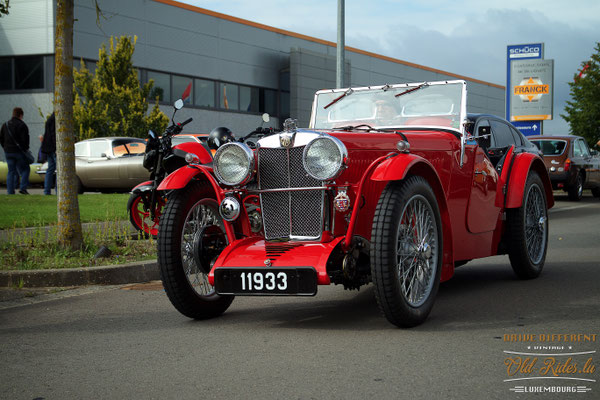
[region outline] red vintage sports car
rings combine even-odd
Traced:
[[[431,311],[440,283],[452,277],[455,267],[473,259],[508,253],[513,270],[521,279],[537,278],[544,266],[548,237],[548,208],[554,206],[549,176],[537,149],[509,123],[491,115],[467,115],[467,84],[463,81],[445,81],[317,91],[315,95],[309,129],[297,129],[291,119],[285,122],[283,131],[260,139],[254,149],[242,142],[220,140],[212,165],[202,165],[191,155],[187,165],[165,179],[158,190],[172,190],[159,228],[158,243],[159,262],[165,290],[174,306],[187,317],[202,319],[221,315],[238,295],[315,296],[319,285],[340,284],[351,290],[372,282],[380,309],[391,323],[405,328],[422,323]]]

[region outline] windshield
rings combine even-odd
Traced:
[[[548,156],[557,156],[563,153],[566,146],[566,141],[562,140],[531,140],[532,143],[542,151],[543,155]]]
[[[466,90],[464,81],[451,81],[449,82],[434,82],[358,88],[351,90],[344,89],[319,91],[316,95],[311,120],[311,129],[328,129],[366,124],[376,128],[427,127],[451,129],[461,131],[462,122],[466,117]]]

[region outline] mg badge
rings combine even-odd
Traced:
[[[286,133],[284,132],[285,133],[281,133],[279,138],[280,140],[280,145],[283,147],[288,148],[292,146],[293,144],[293,134]]]
[[[340,191],[336,196],[334,199],[334,205],[335,209],[339,212],[344,213],[348,211],[350,207],[350,199],[345,190],[340,190]]]

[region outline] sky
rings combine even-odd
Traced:
[[[583,61],[588,60],[593,53],[596,42],[600,42],[600,0],[594,0],[421,0],[417,1],[395,0],[345,0],[345,45],[464,76],[506,86],[506,45],[544,42],[545,46],[545,59],[554,59],[554,120],[544,122],[544,134],[568,134],[568,125],[560,116],[569,97],[568,85]],[[259,2],[248,0],[178,0],[183,2],[214,11],[325,40],[337,42],[337,0],[263,0]]]

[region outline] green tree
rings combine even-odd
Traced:
[[[10,6],[9,4],[9,0],[0,0],[0,17],[2,17],[2,15],[6,15],[10,13],[9,12],[8,10]]]
[[[74,88],[75,92],[74,105],[74,123],[80,140],[95,137],[114,136],[145,137],[149,128],[156,132],[163,132],[169,121],[167,116],[159,110],[157,98],[152,111],[147,116],[148,98],[153,86],[153,81],[140,85],[137,69],[133,68],[132,57],[135,49],[136,37],[123,36],[116,39],[110,37],[110,47],[108,53],[104,44],[99,51],[99,60],[97,64],[95,74],[91,74],[84,62],[78,70],[74,71]]]
[[[600,42],[595,45],[595,52],[589,61],[585,61],[581,63],[581,69],[575,74],[573,82],[569,82],[571,99],[565,108],[565,113],[560,116],[570,124],[570,130],[572,134],[583,136],[587,141],[590,147],[594,146],[600,139]]]

